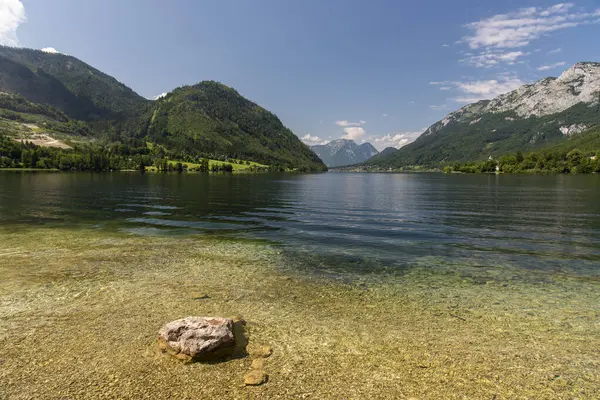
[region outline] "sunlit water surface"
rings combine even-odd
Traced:
[[[277,245],[290,254],[297,268],[309,268],[314,272],[368,272],[382,269],[401,271],[416,265],[434,268],[438,265],[492,267],[553,271],[589,276],[600,275],[600,176],[590,176],[391,174],[330,173],[313,175],[152,174],[124,173],[101,174],[81,173],[24,173],[0,172],[0,224],[16,229],[34,225],[57,226],[90,226],[97,229],[122,231],[135,235],[206,235],[261,239]]]

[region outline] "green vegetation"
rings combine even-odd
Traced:
[[[211,171],[218,172],[216,171],[235,172],[258,172],[271,170],[270,166],[248,161],[229,159],[227,161],[223,161],[208,159],[203,159],[198,163],[186,162],[182,162],[170,160],[168,162],[168,168],[173,168],[175,171],[180,169],[179,164],[181,164],[181,170],[204,172]]]
[[[34,103],[45,104],[56,108],[71,118],[88,121],[101,119],[118,120],[138,115],[141,109],[150,102],[113,78],[71,56],[60,54],[50,54],[37,50],[0,46],[0,91],[19,94]]]
[[[114,143],[106,146],[90,144],[79,145],[72,149],[36,146],[28,142],[20,143],[4,135],[0,135],[0,168],[22,168],[55,169],[63,171],[104,171],[128,169],[142,169],[146,166],[153,165],[154,160],[147,147],[136,147],[134,142],[128,145]]]
[[[151,101],[143,98],[115,79],[70,56],[45,53],[41,51],[0,46],[0,134],[8,137],[3,140],[3,157],[3,165],[29,167],[28,158],[15,157],[14,145],[6,144],[13,138],[28,140],[32,134],[50,134],[61,139],[74,149],[37,149],[29,144],[18,150],[38,153],[54,169],[100,170],[142,168],[153,165],[158,169],[169,169],[169,160],[200,164],[201,159],[215,160],[209,164],[209,170],[266,170],[325,171],[326,167],[316,155],[305,145],[273,114],[243,97],[233,89],[216,82],[203,82],[196,85],[178,88],[161,100]],[[89,157],[98,157],[102,162],[90,162]],[[241,163],[227,161],[231,159],[244,161],[244,168]],[[61,157],[69,161],[61,168]]]
[[[485,161],[491,156],[497,158],[504,154],[520,151],[527,152],[539,150],[546,147],[568,142],[570,138],[562,133],[560,128],[575,125],[594,126],[600,123],[600,103],[592,105],[581,103],[562,112],[542,117],[521,118],[512,112],[477,114],[478,108],[488,103],[484,101],[470,106],[462,113],[456,113],[456,119],[450,119],[445,123],[439,122],[433,125],[427,135],[422,135],[414,142],[385,157],[375,157],[364,164],[381,169],[396,169],[414,166],[436,167],[454,162]]]
[[[147,132],[149,140],[182,153],[191,149],[201,149],[196,155],[212,159],[217,159],[224,154],[228,158],[253,160],[261,164],[279,166],[285,169],[296,169],[304,171],[324,170],[325,167],[316,155],[295,136],[275,115],[241,96],[233,89],[216,82],[203,82],[197,85],[181,87],[158,101],[149,121]]]
[[[236,159],[216,160],[201,158],[186,157],[186,161],[169,160],[168,155],[178,159],[184,156],[169,152],[165,152],[162,147],[133,141],[126,144],[120,143],[113,143],[106,145],[91,143],[75,144],[73,149],[37,146],[27,141],[20,142],[0,134],[0,168],[7,169],[42,169],[68,171],[93,171],[98,172],[120,170],[136,170],[189,172],[251,172],[280,171],[280,167],[275,167],[244,160]]]
[[[570,140],[537,151],[524,154],[520,151],[510,154],[503,155],[496,160],[490,159],[485,161],[461,163],[457,162],[444,167],[444,172],[487,173],[492,172],[513,173],[532,172],[555,173],[600,173],[600,128],[596,128],[587,132],[576,135]]]
[[[31,133],[50,132],[64,133],[70,135],[89,137],[91,133],[90,128],[86,122],[71,119],[63,113],[51,106],[47,105],[34,103],[17,94],[5,93],[0,93],[0,134],[4,134],[13,136],[24,137]],[[37,124],[38,128],[31,128],[27,129],[23,124]]]

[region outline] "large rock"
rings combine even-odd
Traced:
[[[166,324],[158,331],[159,341],[159,345],[162,351],[169,353],[180,359],[190,362],[195,361],[211,361],[225,358],[230,356],[234,353],[236,346],[234,331],[234,323],[232,319],[228,318],[206,317],[187,317]]]

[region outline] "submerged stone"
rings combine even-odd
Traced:
[[[263,358],[257,358],[252,361],[251,366],[250,368],[253,370],[260,370],[264,369],[265,363],[265,359]]]
[[[248,350],[251,356],[252,356],[256,358],[267,358],[271,356],[273,352],[272,347],[268,345],[264,345],[254,344],[249,346]]]
[[[256,369],[258,370],[253,370],[247,373],[244,377],[244,384],[248,386],[256,386],[261,385],[267,382],[268,378],[268,375],[262,370]]]
[[[202,292],[192,292],[194,293],[190,293],[190,298],[194,300],[203,300],[208,299],[211,297],[207,294]]]
[[[260,356],[266,358],[270,357],[272,355],[273,351],[270,345],[265,345],[261,347],[261,352]]]
[[[188,362],[199,361],[213,361],[229,357],[235,352],[235,346],[234,323],[232,319],[228,318],[208,317],[195,317],[191,316],[168,323],[161,328],[158,333],[159,339],[159,345],[162,351],[171,354],[177,358]]]

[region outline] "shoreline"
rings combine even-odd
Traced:
[[[181,173],[198,174],[248,174],[271,173],[275,173],[272,171],[258,171],[236,170],[230,172],[222,171],[204,171],[206,172],[198,171],[166,171],[148,170],[142,171],[135,169],[129,169],[106,171],[91,171],[93,170],[79,171],[75,170],[63,171],[59,169],[27,168],[0,168],[0,172],[4,171],[11,172],[45,172],[68,173],[117,173],[121,172],[152,173],[177,174]],[[299,173],[295,171],[286,171],[284,172],[276,172],[279,173]]]
[[[219,398],[255,397],[260,398],[441,398],[448,399],[537,397],[559,399],[593,399],[600,384],[597,319],[600,314],[600,282],[596,279],[540,272],[444,266],[425,258],[420,267],[392,275],[363,276],[352,282],[343,283],[295,270],[285,251],[263,243],[213,239],[201,236],[175,238],[139,236],[84,228],[50,229],[20,226],[0,228],[0,274],[5,279],[0,291],[0,350],[2,366],[0,389],[10,398],[141,398]],[[274,352],[264,367],[271,378],[265,386],[249,388],[241,384],[251,362],[249,357],[216,364],[182,364],[157,352],[156,332],[165,322],[190,315],[244,316],[250,345],[270,345]],[[198,301],[190,293],[204,292],[209,297]]]

